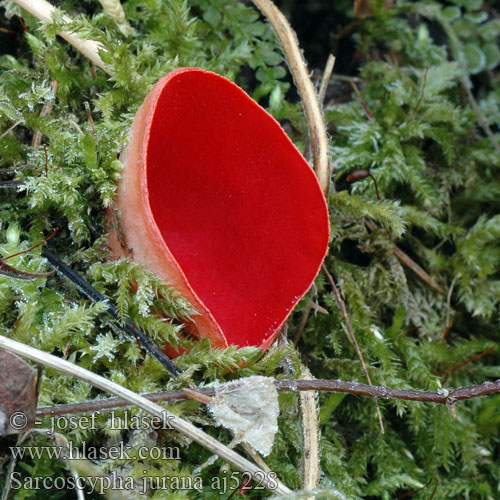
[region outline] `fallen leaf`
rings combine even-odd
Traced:
[[[279,413],[278,393],[275,386],[273,378],[258,376],[251,376],[229,384],[225,384],[218,389],[208,405],[218,424],[232,431],[234,435],[234,443],[246,442],[255,450],[266,456],[271,452],[274,441],[274,437],[278,429],[277,420]]]
[[[36,410],[36,371],[31,368],[28,364],[10,352],[0,349],[0,372],[2,376],[0,379],[0,436],[25,432],[34,426]]]

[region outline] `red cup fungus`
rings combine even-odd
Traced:
[[[213,347],[225,347],[231,344],[268,348],[295,305],[310,287],[327,252],[329,233],[328,208],[314,172],[274,118],[255,102],[238,86],[217,74],[196,68],[180,68],[161,78],[147,96],[134,119],[129,143],[121,157],[124,167],[115,202],[123,234],[132,260],[140,263],[174,287],[189,300],[200,313],[193,318],[198,336],[209,338]],[[126,256],[116,233],[111,231],[109,245],[114,257]]]

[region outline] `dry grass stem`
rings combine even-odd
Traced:
[[[395,245],[393,251],[394,254],[403,265],[410,269],[423,281],[432,288],[441,294],[445,294],[444,289],[438,284],[431,279],[430,275],[403,251],[399,247]]]
[[[319,103],[323,104],[325,100],[327,90],[329,82],[331,78],[335,63],[336,59],[334,55],[330,54],[327,60],[324,71],[322,77],[318,94]]]
[[[108,68],[99,55],[98,51],[103,49],[99,43],[91,40],[84,40],[77,35],[68,31],[62,31],[58,34],[83,54],[94,64],[102,69],[109,75],[113,75],[112,71]],[[50,22],[55,9],[55,7],[45,0],[12,0],[18,5],[43,22]],[[64,21],[69,24],[72,22],[70,16],[64,15]]]
[[[306,311],[304,311],[296,332],[295,337],[293,341],[293,345],[296,347],[302,336],[308,321],[310,314],[311,308],[308,307]]]
[[[108,15],[114,20],[117,26],[121,33],[125,36],[129,36],[134,32],[127,20],[122,6],[120,0],[99,0],[103,8]]]
[[[320,451],[319,446],[319,434],[316,393],[312,391],[302,391],[300,394],[300,405],[302,416],[303,454],[303,466],[302,489],[308,491],[315,489],[318,485],[320,473],[319,464]],[[311,373],[307,367],[302,366],[303,379],[313,379]]]
[[[254,451],[248,443],[242,442],[241,441],[240,445],[251,459],[257,464],[260,468],[268,473],[272,472],[272,471],[266,463],[260,456],[257,452]]]
[[[10,127],[4,132],[0,135],[0,139],[1,139],[11,133],[16,127],[22,123],[23,123],[23,120],[19,120]]]
[[[316,94],[294,32],[282,12],[269,0],[251,0],[269,20],[275,31],[283,47],[291,71],[294,77],[304,107],[310,130],[313,148],[314,168],[324,194],[328,194],[330,178],[329,149],[326,128],[320,104]]]

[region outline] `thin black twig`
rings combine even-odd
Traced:
[[[57,271],[62,274],[73,283],[76,288],[88,298],[95,302],[104,302],[107,306],[107,311],[110,316],[119,323],[121,323],[120,316],[118,308],[99,292],[89,283],[63,262],[45,247],[41,250],[43,255]],[[146,351],[150,354],[161,364],[162,364],[171,375],[176,376],[183,372],[182,371],[144,332],[133,324],[130,320],[126,319],[121,326],[128,336],[134,339],[138,337]]]

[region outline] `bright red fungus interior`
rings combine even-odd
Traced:
[[[267,346],[294,306],[310,286],[326,253],[329,230],[326,204],[313,171],[275,120],[235,85],[217,74],[191,68],[174,71],[166,77],[148,121],[144,149],[147,196],[151,214],[164,242],[180,268],[192,291],[210,312],[224,334],[229,344]]]

